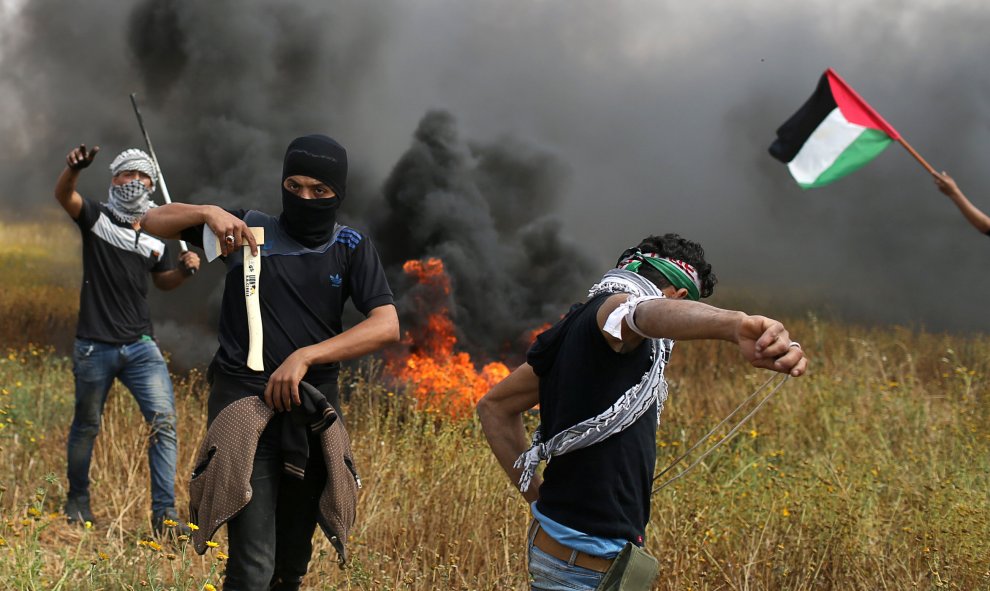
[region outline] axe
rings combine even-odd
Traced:
[[[249,344],[247,360],[247,368],[257,371],[264,371],[263,356],[263,332],[260,305],[260,295],[261,247],[264,243],[264,227],[250,227],[258,246],[258,256],[253,255],[249,244],[246,239],[242,239],[243,269],[243,282],[249,334]],[[221,254],[221,247],[217,237],[213,233],[209,226],[204,225],[203,232],[203,246],[207,262],[211,262]]]

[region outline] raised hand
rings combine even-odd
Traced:
[[[100,149],[98,145],[87,151],[86,144],[81,144],[78,148],[73,149],[66,157],[66,163],[68,167],[73,170],[81,170],[87,167],[92,163]]]

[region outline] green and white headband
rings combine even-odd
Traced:
[[[701,288],[700,276],[693,266],[681,260],[661,256],[655,253],[646,253],[636,250],[633,254],[619,262],[618,268],[638,273],[639,269],[644,262],[656,269],[677,289],[687,289],[689,299],[696,301],[700,300]]]

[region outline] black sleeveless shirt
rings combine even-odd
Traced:
[[[651,481],[656,461],[656,435],[657,415],[655,406],[627,429],[591,446],[552,458],[546,467],[537,507],[540,512],[557,522],[589,535],[625,539],[641,545],[649,517]],[[540,410],[544,441],[575,424],[599,414],[610,406],[628,389],[638,383],[651,365],[651,348],[646,340],[632,352],[620,354],[610,348],[597,324],[597,311],[610,294],[602,294],[572,308],[566,317],[538,337],[526,358],[540,380]]]

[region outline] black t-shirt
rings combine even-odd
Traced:
[[[594,445],[554,457],[547,463],[537,507],[540,512],[557,522],[592,536],[625,539],[641,545],[649,517],[650,485],[656,461],[656,434],[657,416],[655,407],[626,429]],[[619,354],[609,347],[597,324],[597,311],[610,294],[602,294],[574,308],[556,325],[539,336],[527,355],[527,360],[540,380],[539,389],[540,411],[544,442],[562,431],[607,409],[627,390],[639,382],[651,365],[651,346],[645,341],[631,353]]]
[[[75,220],[81,231],[83,247],[83,277],[80,295],[80,308],[76,337],[114,344],[128,343],[140,339],[142,335],[154,336],[147,299],[148,287],[148,274],[171,270],[175,266],[168,256],[165,241],[141,231],[135,231],[131,225],[116,220],[104,205],[85,198],[79,217]]]
[[[261,271],[258,286],[263,328],[263,348],[264,374],[246,368],[249,339],[244,291],[242,250],[224,258],[227,269],[218,331],[219,347],[213,363],[216,369],[248,381],[261,383],[297,349],[324,341],[343,332],[342,315],[345,302],[350,297],[358,311],[366,315],[375,307],[393,303],[393,297],[377,253],[369,239],[350,227],[338,225],[328,243],[311,249],[302,245],[289,236],[276,218],[260,211],[230,210],[232,214],[242,219],[250,226],[260,226],[265,228],[265,243],[261,248]],[[304,379],[313,385],[336,381],[339,363],[312,366]],[[184,230],[182,238],[202,248],[202,225]]]

